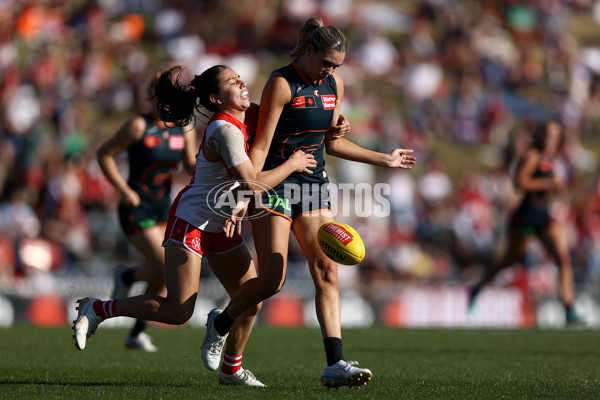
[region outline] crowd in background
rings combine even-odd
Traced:
[[[183,64],[192,76],[217,63],[230,64],[247,82],[256,103],[270,71],[286,64],[302,22],[315,14],[344,31],[349,41],[348,55],[339,73],[347,84],[342,112],[349,118],[352,128],[349,139],[382,152],[398,147],[414,149],[419,165],[412,170],[388,170],[336,160],[328,168],[332,183],[390,183],[390,218],[342,216],[338,219],[354,226],[367,244],[367,259],[348,278],[374,283],[383,281],[466,282],[477,278],[501,242],[507,216],[517,195],[511,183],[510,164],[528,146],[528,136],[537,122],[554,117],[565,125],[567,140],[562,160],[570,191],[554,207],[554,217],[568,222],[577,283],[600,280],[600,178],[597,155],[600,144],[600,46],[600,2],[591,0],[376,1],[372,0],[249,0],[161,1],[157,0],[31,1],[1,0],[0,13],[0,277],[26,278],[31,269],[49,271],[57,275],[110,275],[118,257],[127,257],[127,242],[116,224],[116,209],[119,198],[100,171],[94,154],[99,144],[136,109],[136,96],[150,74],[168,65]],[[528,250],[523,266],[530,276],[531,288],[541,293],[555,290],[556,269],[535,242]],[[308,273],[298,246],[291,245],[289,278],[304,277]],[[89,268],[99,259],[105,260],[99,270]],[[180,186],[189,179],[182,175]]]

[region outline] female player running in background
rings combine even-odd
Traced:
[[[260,190],[260,186],[253,187],[253,183],[259,179],[262,186],[273,186],[294,171],[311,172],[308,168],[316,165],[314,157],[298,150],[278,168],[258,177],[247,155],[245,113],[250,106],[249,94],[244,81],[230,68],[220,65],[210,68],[195,78],[190,86],[179,85],[182,67],[175,67],[157,75],[153,83],[154,97],[161,119],[183,127],[195,119],[196,101],[213,114],[206,128],[203,141],[197,155],[194,175],[189,185],[181,191],[171,207],[164,240],[166,297],[150,294],[130,298],[102,301],[92,298],[79,299],[78,316],[73,326],[77,348],[85,349],[87,340],[103,320],[118,316],[125,316],[176,325],[184,324],[193,314],[199,283],[202,257],[206,257],[211,268],[231,297],[244,282],[257,276],[256,268],[239,232],[239,227],[229,238],[222,230],[231,212],[215,213],[217,199],[210,193],[217,185],[235,190],[242,182],[248,183],[250,190]],[[219,372],[219,382],[226,384],[265,387],[254,375],[241,367],[242,353],[251,331],[254,319],[261,306],[256,302],[253,307],[247,308],[232,328],[231,338],[227,343],[226,353],[231,355]],[[218,369],[219,361],[209,369]]]
[[[486,272],[479,282],[469,289],[469,309],[473,311],[476,299],[481,290],[494,279],[498,272],[520,261],[524,254],[527,241],[531,236],[536,236],[555,260],[559,269],[559,293],[565,308],[566,321],[568,324],[582,322],[574,310],[574,279],[565,226],[552,218],[550,211],[551,202],[557,192],[565,192],[565,179],[555,171],[556,157],[564,140],[564,130],[559,122],[551,120],[540,125],[533,135],[532,146],[518,163],[515,176],[515,186],[524,192],[524,197],[509,221],[507,249],[501,259]]]
[[[112,298],[126,297],[132,284],[137,281],[147,281],[146,294],[161,294],[164,289],[164,251],[161,246],[164,235],[171,199],[172,176],[179,162],[183,161],[184,169],[192,176],[195,164],[196,140],[196,132],[192,125],[184,127],[168,127],[156,116],[151,103],[140,93],[139,98],[141,113],[126,121],[114,135],[100,146],[97,152],[98,163],[110,182],[122,195],[118,210],[120,226],[130,242],[145,258],[145,263],[129,268],[120,264],[115,270]],[[152,352],[157,351],[150,338],[145,332],[147,325],[145,321],[138,319],[126,339],[126,347]],[[121,175],[114,158],[125,150],[128,154],[129,176],[127,180]]]
[[[371,370],[355,367],[359,363],[345,360],[342,349],[341,330],[341,316],[337,264],[326,256],[317,243],[317,231],[322,224],[333,221],[327,193],[323,189],[328,183],[323,156],[324,150],[330,155],[355,161],[392,168],[410,168],[416,159],[409,155],[413,150],[397,149],[387,154],[367,150],[343,138],[334,139],[326,134],[331,127],[339,123],[344,87],[341,77],[334,73],[343,63],[346,55],[346,40],[339,28],[323,25],[321,18],[313,17],[306,21],[300,31],[297,45],[291,55],[292,63],[272,73],[263,91],[256,138],[250,152],[250,158],[257,171],[267,171],[279,167],[297,148],[312,153],[318,163],[312,174],[294,173],[268,193],[263,194],[262,203],[254,208],[254,212],[268,211],[266,216],[252,219],[252,223],[260,273],[258,277],[245,283],[231,300],[225,311],[213,310],[209,315],[207,332],[203,346],[203,359],[220,358],[220,352],[215,350],[227,335],[228,329],[247,308],[275,294],[282,288],[286,276],[289,236],[293,232],[305,254],[316,291],[315,295],[316,311],[323,337],[327,363],[321,378],[322,384],[330,387],[365,385],[372,377]],[[288,188],[301,188],[301,193],[296,193],[299,203],[293,204]]]

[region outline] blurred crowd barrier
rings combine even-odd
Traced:
[[[94,155],[98,145],[135,112],[141,89],[156,70],[175,64],[185,65],[190,76],[220,62],[230,65],[246,80],[256,103],[270,71],[287,63],[302,22],[315,14],[344,31],[349,41],[348,56],[339,72],[347,86],[342,110],[353,126],[348,138],[366,147],[386,152],[396,147],[413,148],[419,164],[412,171],[392,171],[328,158],[328,176],[335,185],[388,184],[389,215],[364,217],[355,212],[338,215],[337,219],[358,229],[368,249],[364,263],[343,273],[347,286],[356,289],[374,313],[373,321],[385,321],[380,312],[390,303],[389,320],[404,325],[414,315],[427,312],[405,306],[420,298],[442,299],[450,304],[462,301],[464,284],[477,280],[501,243],[507,217],[517,198],[510,180],[510,164],[527,146],[527,136],[536,122],[554,116],[566,126],[567,140],[561,159],[570,190],[554,206],[554,217],[568,224],[578,295],[597,301],[596,289],[600,280],[600,175],[598,165],[600,130],[600,1],[588,0],[487,0],[481,1],[435,0],[421,1],[285,0],[161,1],[157,0],[35,1],[0,1],[0,295],[18,310],[34,295],[57,296],[65,301],[80,287],[107,294],[113,268],[118,262],[132,263],[141,261],[118,227],[116,212],[119,197],[100,172]],[[536,304],[548,304],[544,315],[554,315],[546,299],[556,298],[557,269],[538,244],[532,242],[522,265],[497,277],[495,290],[506,299],[506,311],[528,310],[510,324],[525,326],[538,318]],[[305,286],[309,277],[299,246],[292,239],[287,286]],[[180,171],[174,191],[187,184],[188,177]],[[389,299],[374,299],[369,293],[389,293]],[[310,296],[300,291],[302,310]],[[126,158],[120,157],[119,164],[126,175]]]
[[[504,328],[509,329],[532,328],[565,328],[564,306],[555,296],[533,296],[526,285],[526,274],[521,272],[521,286],[492,286],[481,293],[475,309],[470,312],[468,307],[467,286],[455,283],[418,283],[414,282],[394,283],[366,288],[359,284],[342,286],[341,294],[342,326],[352,328],[363,328],[378,325],[393,328]],[[112,289],[112,280],[107,278],[64,278],[55,280],[53,290],[40,293],[34,285],[26,284],[12,290],[5,288],[0,295],[0,328],[7,328],[16,323],[27,323],[47,327],[58,327],[67,325],[77,318],[76,299],[89,296],[107,299]],[[314,289],[310,280],[295,279],[287,281],[282,291],[275,296],[265,301],[257,320],[261,324],[277,327],[311,327],[317,329],[319,325],[315,314]],[[217,280],[209,277],[200,283],[194,314],[185,326],[204,328],[209,311],[215,307],[224,308],[230,299]],[[576,328],[600,329],[600,294],[597,285],[582,286],[575,302],[576,311],[586,322]],[[131,320],[125,316],[106,320],[102,327],[122,328],[131,326]],[[143,294],[144,284],[137,283],[132,287],[131,295]]]

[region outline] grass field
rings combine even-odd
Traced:
[[[356,359],[374,372],[374,379],[365,387],[328,390],[320,385],[319,378],[325,365],[323,346],[317,329],[277,329],[257,325],[244,356],[244,366],[254,372],[269,388],[253,389],[218,385],[217,373],[205,370],[200,355],[200,347],[205,329],[152,327],[150,333],[159,349],[159,353],[149,354],[124,349],[125,329],[100,329],[83,352],[75,349],[70,328],[50,329],[22,325],[0,331],[0,399],[234,399],[424,399],[527,399],[531,398],[582,399],[600,398],[600,331],[578,330],[426,330],[373,328],[369,329],[347,329],[343,332],[346,359]]]

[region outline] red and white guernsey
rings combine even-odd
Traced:
[[[236,188],[240,185],[232,176],[229,169],[248,160],[246,126],[236,118],[226,113],[215,113],[207,125],[203,139],[196,157],[196,163],[194,175],[188,185],[181,190],[171,207],[170,212],[202,231],[213,232],[221,232],[225,221],[231,210],[227,203],[222,202],[219,196]],[[211,149],[210,154],[218,153],[221,157],[215,158],[207,157],[207,148]]]

